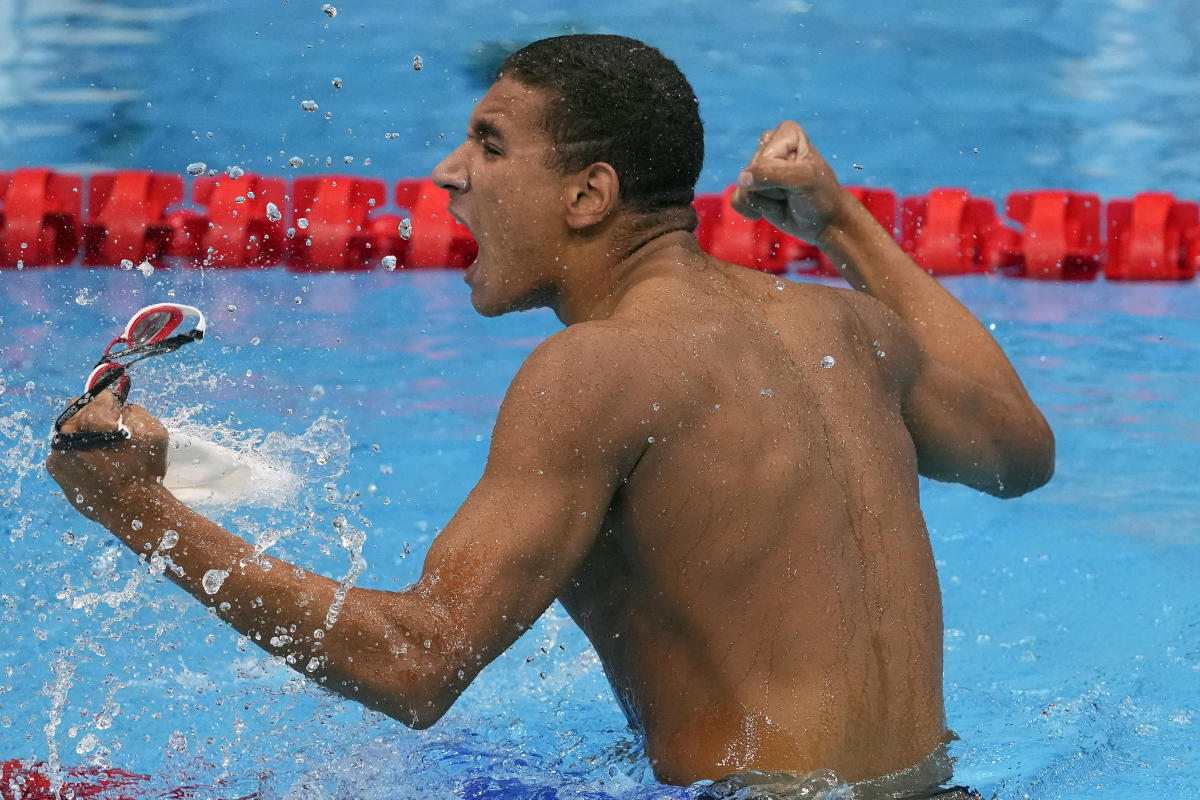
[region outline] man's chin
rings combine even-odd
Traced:
[[[485,317],[497,317],[511,312],[524,311],[547,307],[552,307],[555,294],[551,288],[540,288],[520,296],[514,297],[497,296],[488,292],[484,286],[471,285],[471,303],[476,312]]]
[[[488,298],[482,297],[480,292],[472,289],[471,298],[471,304],[478,314],[485,317],[496,317],[504,314],[511,310],[508,306],[489,303]]]

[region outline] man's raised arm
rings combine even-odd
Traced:
[[[481,669],[505,649],[542,614],[575,571],[596,538],[613,492],[642,451],[616,443],[637,440],[606,381],[594,379],[607,373],[613,363],[602,346],[578,346],[579,335],[566,331],[538,348],[518,373],[502,405],[484,475],[458,512],[431,545],[420,580],[406,592],[388,592],[351,588],[343,594],[336,582],[259,553],[245,541],[182,505],[159,481],[165,468],[166,430],[139,406],[120,407],[106,391],[63,429],[112,430],[121,412],[133,438],[111,450],[52,454],[46,466],[77,510],[108,528],[134,552],[145,557],[158,553],[171,561],[168,576],[256,644],[330,689],[418,728],[436,722]],[[331,625],[327,619],[336,602],[341,604]]]
[[[757,151],[739,178],[732,205],[749,219],[765,218],[788,234],[816,243],[853,287],[883,302],[906,323],[918,346],[904,408],[905,419],[916,444],[921,473],[931,477],[960,482],[999,496],[1016,496],[1044,484],[1054,472],[1054,436],[999,346],[978,320],[933,278],[915,265],[861,204],[839,184],[833,172],[795,122],[784,122],[776,129],[763,134]]]

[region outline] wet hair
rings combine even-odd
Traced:
[[[618,174],[620,200],[636,211],[647,212],[691,204],[703,160],[703,128],[694,91],[676,64],[655,48],[637,40],[616,35],[576,34],[535,41],[507,57],[497,72],[497,79],[507,78],[550,93],[543,125],[553,144],[548,166],[566,174],[599,162],[608,162]]]

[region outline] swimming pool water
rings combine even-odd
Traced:
[[[137,306],[174,296],[210,310],[210,337],[192,350],[136,374],[134,390],[157,413],[222,428],[236,438],[257,430],[291,433],[300,440],[279,458],[310,481],[290,510],[239,509],[220,518],[250,538],[267,528],[285,533],[270,551],[340,578],[351,563],[330,522],[340,512],[367,533],[361,586],[399,588],[417,576],[424,548],[479,476],[497,403],[521,359],[557,322],[544,311],[485,321],[473,315],[456,273],[325,275],[110,271],[56,272],[55,287],[34,271],[6,276],[0,452],[23,474],[2,509],[10,567],[4,571],[1,742],[5,756],[47,758],[51,740],[63,764],[108,763],[155,776],[164,786],[224,781],[228,798],[262,787],[268,796],[305,796],[300,787],[320,787],[329,796],[416,797],[436,785],[454,796],[683,797],[686,792],[655,785],[585,640],[558,608],[486,671],[438,726],[419,733],[330,697],[264,659],[169,583],[151,576],[110,536],[73,514],[38,469],[50,420],[90,365],[89,357]],[[1200,348],[1200,290],[1189,286],[1056,285],[965,277],[948,284],[996,333],[1058,434],[1058,474],[1049,486],[1020,500],[998,501],[955,486],[924,482],[923,497],[945,595],[947,712],[957,734],[958,778],[1004,797],[1122,797],[1153,789],[1172,797],[1196,787],[1195,738],[1200,605],[1193,576],[1200,564],[1194,461],[1200,434],[1194,400],[1200,381],[1193,366]],[[96,303],[82,307],[75,300],[89,286]]]
[[[652,0],[622,5],[543,0],[498,4],[483,0],[416,0],[385,10],[351,0],[330,20],[312,0],[167,4],[154,0],[93,4],[70,0],[5,0],[0,15],[0,169],[37,165],[77,170],[147,168],[179,173],[192,161],[268,174],[296,174],[285,161],[300,156],[304,173],[343,172],[394,179],[426,174],[464,131],[470,105],[485,89],[499,56],[518,43],[572,31],[620,33],[650,40],[679,62],[697,91],[707,129],[707,160],[699,191],[716,192],[731,182],[763,130],[788,117],[800,121],[848,181],[920,195],[933,186],[960,186],[999,199],[1012,190],[1063,187],[1116,198],[1151,189],[1200,198],[1200,166],[1193,154],[1200,120],[1200,73],[1194,61],[1200,21],[1191,0],[1021,0],[1005,3],[825,3],[806,0],[755,0],[736,6],[714,0]],[[320,109],[306,114],[299,103],[312,99]]]
[[[128,313],[153,300],[191,302],[210,314],[209,339],[136,373],[134,396],[157,413],[266,450],[307,486],[284,510],[255,507],[221,512],[221,519],[251,539],[284,532],[270,552],[340,578],[353,559],[332,529],[338,513],[365,532],[363,586],[398,589],[416,577],[425,548],[480,474],[498,401],[523,357],[558,324],[545,312],[484,321],[472,314],[457,273],[352,275],[71,269],[0,271],[0,450],[7,476],[0,512],[8,565],[0,573],[0,758],[116,766],[153,777],[143,797],[194,784],[196,796],[339,797],[688,797],[689,791],[656,785],[583,637],[557,608],[484,674],[437,727],[418,733],[329,697],[260,655],[66,506],[41,470],[49,424]],[[496,47],[574,28],[645,36],[680,61],[701,95],[709,151],[701,192],[730,183],[760,129],[788,116],[801,119],[847,180],[916,193],[951,183],[997,199],[1013,189],[1064,186],[1114,197],[1154,188],[1200,197],[1200,166],[1193,154],[1200,104],[1193,49],[1199,23],[1189,2],[1014,3],[1001,6],[863,3],[851,6],[760,0],[740,14],[713,2],[646,2],[618,14],[595,4],[412,3],[386,14],[347,1],[332,20],[314,2],[212,3],[202,7],[11,0],[0,17],[0,169],[37,164],[75,170],[139,166],[177,172],[194,160],[279,175],[343,171],[392,178],[424,174],[458,137]],[[1012,502],[926,481],[922,492],[945,597],[946,698],[959,779],[1005,798],[1195,796],[1200,780],[1195,748],[1200,668],[1200,492],[1197,488],[1200,288],[1189,285],[1063,285],[969,277],[946,282],[995,332],[1058,433],[1058,475],[1045,489]],[[317,115],[298,109],[310,96],[322,105]],[[291,154],[306,160],[298,172],[282,167]]]

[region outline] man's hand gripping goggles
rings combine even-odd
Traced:
[[[77,414],[103,390],[110,389],[124,405],[130,389],[130,378],[127,371],[131,365],[146,358],[172,352],[186,343],[203,339],[206,324],[203,314],[194,307],[172,303],[160,303],[143,308],[134,314],[122,334],[112,341],[88,377],[83,395],[72,402],[56,420],[50,448],[59,451],[98,449],[128,439],[131,433],[119,418],[116,430],[61,432],[62,425]],[[185,319],[194,318],[196,323],[192,329],[182,333],[174,333]],[[113,353],[117,345],[125,346]]]

